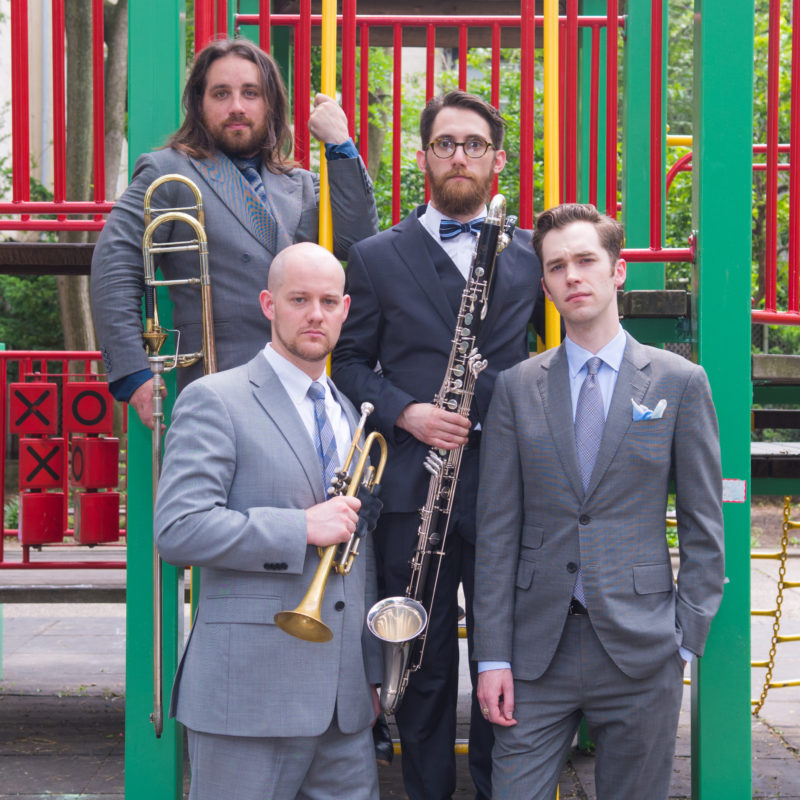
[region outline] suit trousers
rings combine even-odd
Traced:
[[[459,583],[464,583],[469,649],[471,653],[473,624],[472,603],[474,588],[474,545],[462,536],[463,518],[454,513],[449,529],[429,625],[422,668],[412,674],[403,700],[395,716],[402,745],[402,766],[405,788],[410,800],[448,800],[456,789],[454,744],[456,736],[456,710],[458,697],[459,649],[457,636]],[[380,597],[404,595],[410,579],[410,561],[417,544],[417,533],[420,520],[418,512],[382,514],[375,535],[375,546]],[[493,741],[492,727],[481,715],[476,696],[477,676],[476,665],[470,659],[470,671],[473,684],[469,749],[470,770],[476,789],[476,800],[488,800],[491,796],[491,756]]]
[[[535,681],[514,680],[515,717],[519,724],[507,728],[496,726],[493,756],[493,800],[551,800],[555,797],[558,778],[582,716],[586,718],[589,733],[596,746],[595,779],[598,800],[664,800],[668,799],[678,721],[683,689],[683,663],[677,650],[646,679],[632,679],[625,675],[608,656],[593,629],[588,615],[568,616],[556,653],[546,672]]]
[[[377,771],[370,727],[355,734],[343,734],[334,719],[327,731],[318,737],[259,738],[210,734],[187,729],[192,776],[189,800],[311,800],[379,800]]]

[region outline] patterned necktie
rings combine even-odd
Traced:
[[[574,429],[577,453],[584,491],[588,488],[589,483],[599,449],[605,420],[602,394],[597,378],[597,373],[602,363],[602,359],[595,356],[586,361],[587,375],[581,387],[577,403],[574,425]],[[581,604],[586,605],[581,571],[579,568],[573,594]]]
[[[440,221],[439,234],[441,240],[446,240],[454,238],[462,233],[469,233],[477,237],[483,224],[484,218],[475,219],[467,223],[461,223],[455,220],[445,218]]]
[[[332,425],[325,410],[325,387],[319,382],[315,381],[311,383],[307,392],[308,397],[314,402],[315,431],[314,442],[320,462],[322,472],[323,484],[326,494],[338,466],[338,457],[336,443]]]
[[[234,159],[234,163],[244,176],[252,187],[255,193],[266,208],[268,204],[267,194],[258,167],[261,159],[257,158],[248,159],[244,158]]]

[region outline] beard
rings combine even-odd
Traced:
[[[429,180],[432,201],[437,210],[444,214],[451,216],[460,216],[478,212],[487,202],[491,189],[494,174],[490,172],[487,176],[471,174],[460,169],[454,169],[439,177],[435,177],[429,166],[425,169]],[[449,179],[455,176],[461,176],[469,179],[464,181],[453,181]]]
[[[212,127],[203,119],[216,147],[230,157],[253,157],[262,150],[267,134],[267,126],[265,121],[255,122],[242,115],[232,115],[226,119],[224,123]],[[245,123],[249,126],[243,129],[233,130],[227,126],[233,123]]]

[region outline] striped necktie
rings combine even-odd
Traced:
[[[314,404],[315,431],[314,442],[320,462],[324,487],[326,494],[338,466],[338,459],[337,448],[333,428],[325,409],[325,388],[320,382],[316,381],[310,384],[307,394]]]

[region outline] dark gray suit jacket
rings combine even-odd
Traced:
[[[371,540],[368,535],[349,575],[329,577],[320,615],[333,632],[333,640],[323,643],[306,642],[286,634],[272,622],[277,611],[295,609],[308,588],[319,561],[316,548],[306,545],[305,509],[325,499],[319,461],[311,439],[285,389],[260,352],[247,365],[196,380],[177,399],[167,442],[155,513],[155,536],[159,554],[171,564],[200,566],[201,574],[199,605],[192,632],[176,677],[170,712],[191,729],[216,734],[265,737],[318,736],[328,728],[336,708],[339,727],[345,734],[364,730],[375,718],[369,684],[381,682],[382,664],[379,642],[365,631],[365,614],[377,596]],[[357,415],[349,402],[337,392],[354,431]]]
[[[262,168],[262,176],[278,231],[275,253],[268,250],[262,221],[251,209],[262,208],[249,184],[222,154],[200,162],[169,148],[140,156],[130,184],[115,205],[97,243],[92,263],[91,296],[94,321],[110,382],[149,367],[141,339],[142,323],[141,305],[144,286],[142,249],[144,193],[153,180],[165,174],[178,173],[191,179],[199,188],[204,202],[218,366],[220,370],[243,364],[262,348],[269,337],[269,326],[259,306],[258,293],[266,288],[269,265],[277,252],[298,241],[318,241],[318,176],[299,168],[278,176]],[[346,259],[351,244],[378,231],[372,183],[360,158],[328,161],[334,229],[334,251],[339,258]],[[201,350],[201,304],[197,286],[171,286],[174,326],[181,331],[180,350],[185,353]],[[157,264],[166,279],[199,277],[199,262],[196,252],[177,252],[159,256]],[[183,184],[171,181],[158,189],[153,199],[154,208],[193,206],[192,192]],[[165,223],[156,230],[156,241],[188,239],[194,235],[181,223]],[[177,371],[180,388],[203,373],[202,364]],[[174,352],[174,342],[167,343],[164,353]]]
[[[621,670],[634,679],[651,675],[681,645],[701,656],[711,621],[721,601],[724,572],[721,469],[717,421],[705,370],[680,356],[640,344],[629,335],[596,462],[585,496],[577,462],[566,352],[563,345],[499,375],[482,439],[476,559],[474,660],[510,662],[516,678],[534,680],[543,674],[555,653],[567,616],[578,565],[581,569],[591,624],[607,652]],[[664,530],[669,478],[674,478],[681,565],[676,589]],[[652,409],[662,398],[668,401],[662,419],[634,421],[631,399]]]

